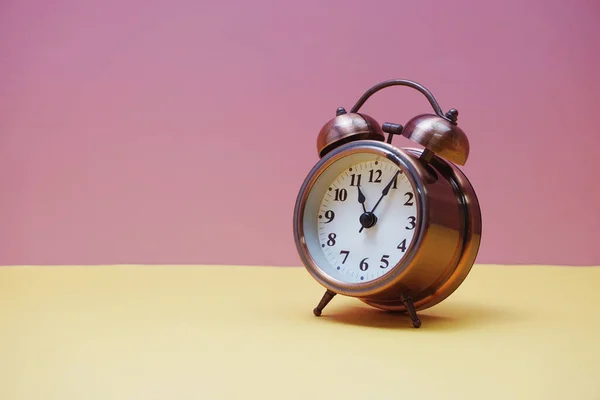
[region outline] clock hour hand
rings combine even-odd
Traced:
[[[359,185],[357,185],[358,193],[358,202],[361,203],[363,210],[364,213],[368,212],[367,211],[365,205],[366,198],[361,190]]]

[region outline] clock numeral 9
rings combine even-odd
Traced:
[[[369,169],[369,182],[380,183],[381,183],[381,181],[382,171],[378,169],[379,170],[375,170],[371,169],[370,171]],[[376,177],[373,176],[376,175]]]
[[[340,189],[335,189],[334,200],[335,201],[345,201],[347,198],[347,190],[344,188]]]
[[[410,222],[410,226],[404,228],[407,230],[411,230],[415,228],[416,224],[416,217],[412,216],[409,216],[408,218]]]
[[[327,220],[325,223],[330,223],[335,217],[335,213],[331,210],[327,210],[324,215]]]
[[[331,233],[328,235],[328,239],[327,244],[329,246],[334,246],[336,243],[336,237],[337,237],[335,233]]]

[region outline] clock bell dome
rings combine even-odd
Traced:
[[[320,131],[317,138],[317,148],[319,157],[322,157],[330,151],[343,144],[356,140],[372,140],[385,141],[385,136],[379,123],[368,115],[356,113],[348,113],[342,108],[338,108],[336,117],[327,122]]]
[[[439,156],[455,164],[463,166],[465,165],[469,155],[470,147],[468,139],[463,130],[457,125],[456,121],[458,113],[455,109],[451,109],[443,118],[437,115],[429,114],[421,114],[409,120],[400,134],[419,144]]]

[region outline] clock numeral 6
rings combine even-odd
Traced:
[[[347,191],[345,188],[339,189],[340,188],[336,189],[335,188],[334,201],[345,201],[347,198]]]
[[[359,265],[359,269],[362,271],[366,271],[369,267],[368,263],[366,261],[368,258],[369,257],[362,259]]]
[[[410,230],[414,229],[416,225],[416,217],[412,216],[409,216],[408,218],[410,222],[409,221],[410,225],[411,226],[405,227],[405,229]]]
[[[327,244],[329,246],[334,246],[336,244],[336,240],[335,240],[337,235],[335,233],[331,233],[328,235],[328,239]]]

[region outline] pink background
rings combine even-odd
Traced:
[[[0,9],[0,264],[190,263],[300,265],[292,238],[292,212],[299,185],[317,160],[315,135],[340,105],[349,109],[363,92],[373,84],[391,78],[413,79],[433,91],[444,110],[454,107],[460,111],[460,123],[471,139],[472,156],[464,169],[477,190],[482,206],[485,230],[478,263],[600,264],[600,186],[596,164],[599,144],[598,95],[600,88],[600,7],[598,1],[372,1],[147,1],[3,0]],[[362,110],[380,121],[404,123],[416,113],[431,111],[424,97],[408,88],[391,88],[374,96]],[[410,145],[400,137],[394,144]]]

